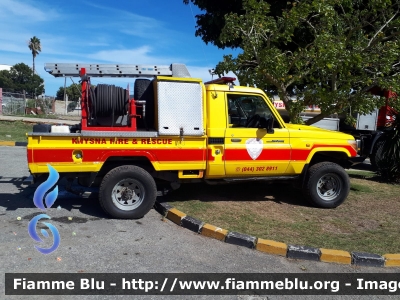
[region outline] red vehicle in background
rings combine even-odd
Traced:
[[[368,144],[368,155],[370,158],[371,163],[376,170],[378,168],[377,164],[382,157],[383,146],[387,138],[386,132],[393,130],[393,123],[398,113],[392,106],[392,102],[397,101],[397,93],[389,90],[383,90],[378,87],[374,87],[369,91],[374,95],[385,97],[385,105],[379,108],[376,124],[376,130],[370,134],[373,134],[369,140],[364,138],[366,146]]]

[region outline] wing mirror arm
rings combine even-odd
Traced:
[[[274,118],[272,117],[268,119],[267,122],[267,133],[269,134],[273,134],[274,132],[273,126],[274,124]]]

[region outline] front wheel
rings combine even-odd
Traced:
[[[344,202],[348,195],[350,190],[350,183],[348,175],[342,167],[334,163],[328,162],[321,162],[310,167],[303,189],[303,192],[308,201],[315,206],[323,208],[335,208]]]
[[[141,218],[150,211],[155,202],[157,194],[157,190],[155,182],[150,174],[140,167],[128,165],[124,165],[113,169],[105,175],[100,186],[99,196],[100,204],[104,211],[113,217],[127,219],[136,219]]]

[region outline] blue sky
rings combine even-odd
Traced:
[[[0,0],[0,64],[12,65],[23,62],[32,67],[32,56],[27,44],[31,37],[36,36],[41,40],[42,51],[36,58],[36,71],[45,81],[46,95],[53,95],[64,82],[63,78],[55,78],[44,71],[44,63],[111,63],[168,65],[172,63],[186,63],[192,76],[208,80],[212,79],[207,70],[214,67],[222,58],[223,54],[234,53],[231,49],[221,50],[211,45],[206,45],[199,37],[195,37],[195,21],[193,16],[201,12],[195,5],[184,5],[182,0],[100,0],[92,1],[70,0],[66,1],[56,0],[52,1],[40,0]],[[125,87],[129,83],[134,83],[126,79],[114,80],[103,78],[93,78],[93,84],[101,83],[118,84]],[[71,80],[67,80],[67,85],[71,84]]]

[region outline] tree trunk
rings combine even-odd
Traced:
[[[320,113],[320,114],[315,116],[310,119],[309,119],[304,123],[307,125],[311,125],[323,119],[329,115],[330,114],[324,113]]]
[[[298,110],[296,105],[292,105],[292,101],[290,96],[289,93],[288,94],[286,90],[282,90],[282,88],[279,92],[279,96],[280,98],[284,103],[290,119],[290,122],[294,124],[300,123],[302,122],[299,115],[300,112]]]
[[[35,72],[35,58],[33,54],[33,75],[31,76],[34,76]]]

